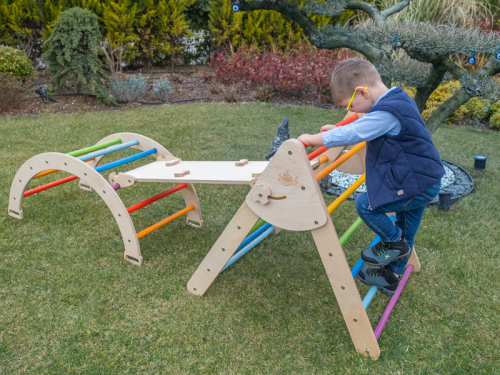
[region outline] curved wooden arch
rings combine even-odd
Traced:
[[[153,157],[157,159],[161,157],[172,157],[173,155],[163,146],[149,137],[135,133],[124,132],[109,135],[98,141],[96,144],[100,144],[120,138],[123,143],[138,140],[140,144],[129,147],[144,151],[146,151],[156,147],[157,152],[151,155]],[[193,184],[188,183],[186,188],[181,190],[186,206],[194,205],[195,209],[189,212],[186,217],[186,224],[193,227],[201,227],[203,224],[199,201]],[[86,162],[86,164],[94,168],[99,164],[104,156],[112,155],[112,153],[98,157],[93,160]],[[79,187],[84,190],[92,191],[92,187],[87,184],[85,180],[80,180]]]
[[[89,184],[98,194],[103,200],[111,211],[121,233],[125,249],[124,254],[124,258],[133,264],[140,266],[143,262],[143,258],[141,254],[139,242],[135,228],[126,207],[114,190],[105,179],[91,166],[71,156],[60,153],[43,153],[35,156],[25,162],[17,172],[13,181],[10,192],[8,212],[10,216],[22,220],[23,214],[22,205],[26,188],[33,177],[39,173],[44,171],[53,169],[67,172],[75,175]]]

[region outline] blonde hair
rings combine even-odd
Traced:
[[[351,58],[339,62],[335,67],[331,77],[330,85],[331,95],[334,102],[337,106],[342,101],[351,97],[356,87],[370,87],[382,83],[381,77],[373,64],[365,60]]]

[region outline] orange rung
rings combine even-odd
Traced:
[[[350,158],[360,150],[367,145],[365,141],[362,142],[356,145],[350,150],[346,153],[345,153],[331,164],[317,174],[316,173],[316,177],[317,181],[319,181],[325,177],[331,172]]]
[[[41,172],[33,177],[32,179],[36,179],[40,177],[54,173],[60,171],[58,170],[47,170],[43,172]],[[95,158],[94,158],[86,161],[86,162],[88,161],[95,160]]]
[[[194,205],[190,205],[182,210],[153,225],[143,230],[137,234],[137,235],[139,239],[152,232],[167,224],[176,219],[182,216],[190,211],[194,210]]]

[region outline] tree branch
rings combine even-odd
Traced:
[[[405,8],[410,5],[411,0],[403,0],[393,6],[392,7],[381,12],[381,15],[385,18],[392,16],[392,15],[401,11]]]
[[[349,0],[346,6],[346,9],[351,10],[361,10],[368,14],[375,22],[380,22],[384,21],[384,16],[383,18],[382,14],[376,6],[377,5],[367,3],[362,1],[353,0]]]

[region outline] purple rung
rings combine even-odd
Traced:
[[[392,312],[405,285],[413,269],[413,265],[409,264],[394,294],[391,298],[383,314],[374,331],[375,336],[377,340],[378,340]]]
[[[112,187],[115,191],[121,188],[121,186],[117,183],[113,185],[112,186]]]

